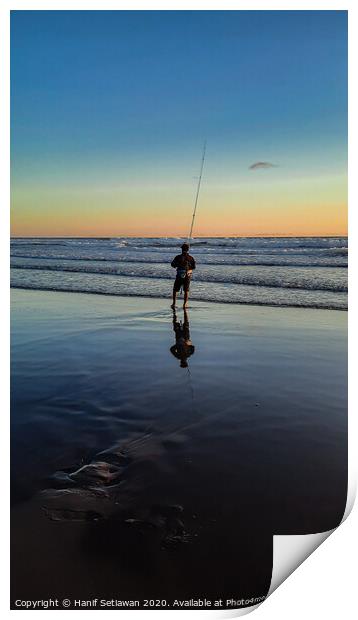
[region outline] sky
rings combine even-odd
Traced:
[[[204,140],[207,148],[194,236],[299,235],[343,235],[347,233],[347,13],[343,11],[11,11],[11,219],[13,236],[186,236],[189,231]]]

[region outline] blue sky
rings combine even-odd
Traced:
[[[142,188],[135,199],[144,203],[148,187],[164,187],[190,194],[199,163],[203,139],[208,141],[206,188],[224,188],[233,188],[252,181],[253,175],[271,186],[300,178],[344,177],[346,168],[347,96],[347,13],[340,11],[14,11],[11,18],[12,161],[14,202],[16,225],[29,215],[46,197],[40,193],[44,187],[56,193],[55,210],[60,208],[59,196],[65,187],[79,192],[89,186],[121,188],[120,209],[126,210],[125,188]],[[279,166],[269,171],[248,172],[249,165],[258,160],[272,161]],[[340,205],[345,201],[344,184],[342,180],[342,199]]]

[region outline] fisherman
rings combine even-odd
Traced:
[[[177,270],[176,278],[174,282],[173,291],[173,302],[171,307],[174,309],[176,304],[176,296],[182,287],[184,291],[184,302],[183,307],[186,308],[188,304],[189,289],[192,272],[195,269],[196,265],[194,258],[189,253],[189,245],[185,242],[182,246],[182,254],[176,256],[170,265]]]
[[[187,312],[184,308],[184,322],[182,323],[178,320],[175,311],[173,313],[173,329],[175,334],[176,342],[170,349],[171,353],[180,361],[180,367],[185,368],[189,367],[188,366],[187,358],[194,354],[195,348],[190,338],[189,321]]]

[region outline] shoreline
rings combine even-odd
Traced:
[[[240,306],[250,307],[283,309],[306,310],[318,311],[317,310],[344,312],[348,312],[348,307],[344,308],[330,308],[319,306],[308,306],[289,304],[274,304],[245,302],[229,301],[226,302],[213,300],[195,299],[189,300],[189,306],[194,303],[215,304],[225,306]],[[71,293],[74,295],[92,295],[104,297],[112,297],[116,299],[121,298],[125,299],[129,298],[166,300],[170,303],[171,297],[164,297],[153,295],[122,294],[116,295],[110,292],[108,293],[100,291],[75,291],[67,289],[35,288],[16,286],[11,285],[9,290],[16,290],[36,292],[35,291],[53,293]],[[178,303],[177,308],[182,307]],[[293,289],[297,291],[302,289]]]

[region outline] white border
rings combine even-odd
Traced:
[[[350,170],[354,171],[349,177],[349,206],[350,262],[349,276],[350,298],[349,308],[350,316],[350,343],[358,341],[356,323],[352,315],[356,306],[356,287],[351,275],[357,263],[357,251],[355,247],[356,213],[358,208],[356,187],[355,156],[356,149],[352,141],[356,135],[356,111],[358,107],[355,78],[352,67],[352,58],[358,58],[357,45],[358,32],[355,6],[353,2],[315,1],[286,2],[217,0],[203,1],[194,0],[170,1],[146,1],[74,0],[50,1],[3,0],[0,7],[0,57],[3,64],[1,75],[1,96],[0,132],[3,147],[0,154],[1,189],[2,196],[0,233],[1,237],[1,287],[2,297],[0,322],[2,350],[7,352],[1,357],[2,403],[1,428],[3,464],[9,457],[8,441],[9,381],[8,357],[9,343],[9,254],[8,249],[9,229],[9,212],[8,208],[10,196],[9,169],[9,10],[117,10],[185,10],[349,10],[349,25],[350,91],[349,98],[350,112],[349,119],[350,135],[349,158]],[[324,545],[297,572],[297,577],[287,582],[259,608],[255,614],[264,614],[264,618],[301,618],[309,610],[309,616],[318,613],[328,619],[336,617],[351,618],[355,607],[355,589],[354,576],[345,560],[352,560],[351,539],[357,536],[357,509],[350,519],[338,529],[344,531],[333,536],[334,542]],[[356,487],[357,469],[353,439],[356,435],[356,420],[357,402],[354,389],[353,371],[356,360],[352,343],[349,352],[349,406],[350,410],[349,423],[349,493],[347,505],[351,506]],[[2,555],[1,580],[1,608],[6,613],[17,613],[8,611],[9,586],[8,553]],[[232,612],[161,611],[162,618],[176,613],[188,618],[199,613],[217,617],[225,615],[239,615]],[[2,550],[9,548],[8,538],[9,524],[8,511],[3,509],[1,531],[3,538]],[[145,613],[149,620],[158,612],[124,612],[120,613],[134,620]],[[10,497],[7,471],[2,482],[3,496]],[[57,611],[56,614],[75,614],[87,612]],[[343,553],[339,541],[342,536]],[[92,610],[91,614],[97,614],[102,612]]]

